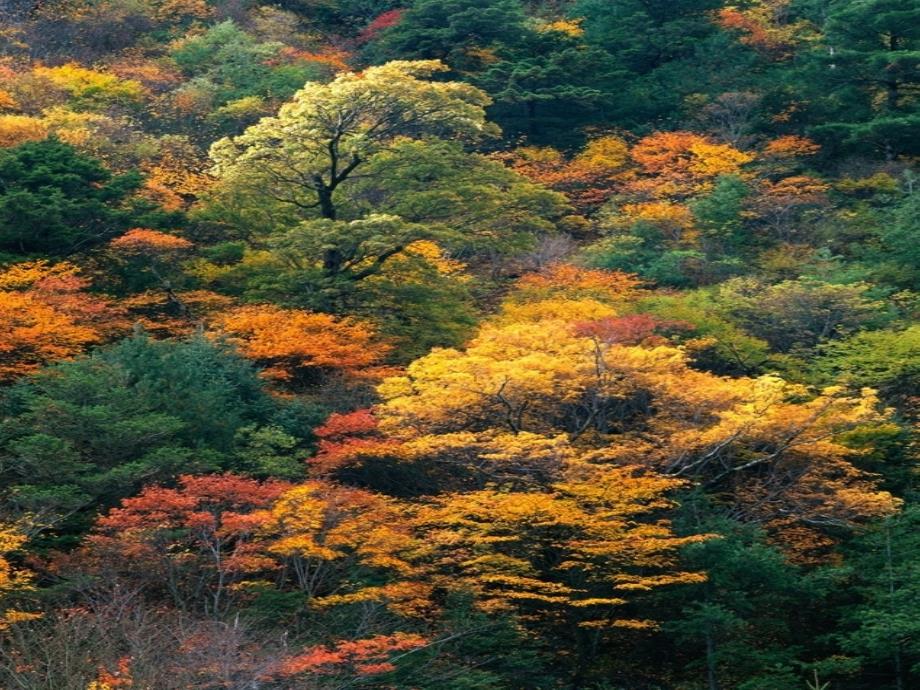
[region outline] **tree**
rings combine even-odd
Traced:
[[[426,79],[445,67],[436,61],[392,62],[357,74],[342,74],[329,85],[309,84],[273,118],[266,118],[235,139],[225,139],[211,147],[220,181],[208,212],[215,219],[240,227],[251,236],[269,236],[270,244],[295,271],[305,274],[299,281],[332,293],[352,291],[356,282],[378,273],[386,262],[417,240],[434,240],[467,253],[501,252],[522,244],[535,232],[550,232],[567,209],[562,198],[519,177],[492,160],[465,152],[460,143],[496,131],[485,119],[486,94],[461,82],[436,82]]]
[[[54,139],[26,143],[0,152],[0,249],[17,254],[41,252],[55,256],[64,256],[102,244],[121,232],[145,220],[154,226],[167,219],[141,204],[135,203],[133,209],[130,195],[140,186],[141,178],[136,172],[115,177],[96,160],[78,153],[70,146]]]
[[[182,311],[185,307],[174,291],[172,279],[178,272],[178,264],[194,247],[193,243],[179,236],[144,228],[135,228],[109,242],[108,247],[121,265],[122,282],[129,288],[141,289],[153,286],[160,288],[166,293],[168,299]]]
[[[814,83],[829,99],[829,117],[837,121],[822,122],[812,127],[815,134],[829,143],[837,141],[848,147],[872,147],[888,156],[917,153],[916,144],[911,134],[920,122],[915,96],[920,83],[917,77],[917,51],[920,46],[920,10],[911,0],[850,0],[835,4],[828,14],[825,39],[817,57],[817,68],[821,70]]]
[[[920,384],[920,326],[915,325],[902,330],[882,330],[858,332],[846,339],[828,343],[820,349],[821,355],[817,367],[831,379],[844,380],[855,386],[869,386],[897,401],[910,397]]]
[[[226,180],[253,185],[279,202],[303,211],[316,208],[321,218],[337,220],[336,191],[374,157],[387,152],[403,138],[446,137],[478,137],[495,131],[486,123],[483,108],[488,102],[484,94],[471,86],[458,82],[433,82],[426,79],[446,67],[436,61],[397,62],[371,68],[360,74],[342,74],[329,84],[308,84],[273,118],[267,118],[238,137],[217,142],[211,149],[217,175]],[[338,259],[331,253],[326,261],[335,264]]]
[[[578,40],[559,31],[547,30],[538,33],[529,40],[526,49],[510,51],[504,59],[493,61],[475,81],[496,100],[490,112],[509,134],[520,132],[531,141],[564,141],[565,132],[580,124],[586,125],[600,120],[599,114],[611,105],[612,96],[623,84],[622,66],[605,50],[583,44]]]
[[[881,303],[870,298],[867,284],[835,285],[811,279],[786,281],[767,287],[750,278],[736,278],[720,287],[719,299],[725,306],[725,311],[751,334],[764,339],[774,348],[782,352],[798,349],[806,350],[826,341],[852,333],[860,327],[875,322],[884,321],[884,314],[880,313]]]
[[[121,311],[109,302],[86,293],[91,281],[81,276],[76,266],[65,262],[51,265],[43,261],[15,264],[0,275],[0,381],[9,382],[24,375],[36,372],[44,365],[81,354],[88,347],[98,343],[127,326],[121,320]]]
[[[665,653],[687,654],[684,666],[689,678],[705,679],[708,690],[730,687],[771,690],[793,687],[798,683],[796,672],[802,643],[821,629],[820,610],[828,604],[820,575],[812,577],[805,567],[790,562],[784,553],[768,543],[762,531],[727,520],[716,520],[704,526],[719,534],[719,538],[689,545],[682,551],[686,566],[707,571],[706,581],[683,588],[662,592],[659,604],[665,608],[680,607],[680,613],[669,620],[663,626],[674,648]],[[681,513],[692,522],[707,520],[708,511],[698,497],[688,497]]]
[[[22,548],[28,538],[21,528],[17,525],[0,522],[0,631],[5,631],[8,627],[17,623],[32,620],[39,618],[40,614],[24,612],[10,605],[16,595],[20,595],[32,589],[33,574],[25,569],[15,567],[9,560],[11,555]]]
[[[264,391],[253,368],[229,348],[198,337],[183,341],[154,341],[140,334],[75,361],[59,364],[7,391],[3,399],[4,421],[0,435],[4,497],[11,509],[43,515],[51,522],[70,516],[69,521],[56,526],[60,535],[80,529],[88,514],[98,508],[111,505],[150,482],[167,481],[179,474],[235,469],[261,476],[277,471],[296,475],[299,463],[285,448],[287,438],[296,446],[306,440],[306,430],[317,424],[317,410],[302,402],[275,400]],[[259,445],[266,440],[252,433],[256,429],[275,429],[282,434],[272,442],[288,455],[283,464]],[[266,458],[272,462],[264,467],[258,461]]]
[[[397,671],[397,663],[412,652],[427,646],[428,640],[421,635],[406,633],[396,633],[392,635],[380,635],[365,639],[350,641],[340,641],[332,646],[318,645],[286,658],[270,673],[270,677],[289,679],[308,674],[311,680],[311,686],[319,688],[336,688],[343,682],[352,682],[356,679],[376,678]]]
[[[429,608],[430,585],[418,580],[421,571],[411,558],[419,545],[404,505],[386,496],[320,481],[312,481],[290,488],[273,504],[265,529],[267,540],[264,552],[282,561],[295,587],[305,595],[308,606],[326,607],[356,604],[368,606],[378,603],[401,615],[418,616]]]
[[[196,87],[211,91],[213,107],[218,110],[221,105],[226,109],[235,104],[241,104],[247,98],[265,99],[271,99],[275,102],[288,98],[306,82],[320,80],[329,70],[307,61],[285,60],[285,45],[277,41],[261,42],[241,29],[230,19],[212,26],[203,34],[189,37],[179,43],[172,51],[171,56]]]
[[[442,60],[455,70],[461,71],[480,68],[483,62],[476,58],[500,45],[513,45],[521,41],[527,32],[525,15],[520,0],[420,0],[404,12],[399,22],[381,33],[368,50],[371,56],[385,59],[406,58]]]
[[[594,449],[610,462],[642,464],[670,476],[694,478],[712,491],[723,490],[732,496],[725,509],[745,521],[779,526],[783,520],[831,529],[890,513],[899,501],[878,487],[878,479],[853,466],[861,451],[847,446],[846,432],[882,424],[887,420],[872,390],[853,395],[836,386],[815,393],[771,375],[754,378],[724,378],[690,369],[686,354],[662,338],[646,338],[636,345],[622,339],[623,330],[609,327],[614,308],[586,298],[563,301],[539,300],[522,314],[513,300],[504,310],[508,317],[484,324],[464,350],[438,349],[408,366],[405,375],[386,379],[378,388],[385,401],[376,411],[384,437],[406,438],[402,445],[370,448],[386,457],[430,459],[439,447],[444,462],[451,457],[457,474],[473,471],[473,485],[492,475],[513,486],[536,477],[551,476],[562,451],[556,439]],[[353,448],[358,459],[368,454],[359,446]]]
[[[262,552],[257,536],[269,517],[267,510],[273,501],[290,486],[278,481],[262,482],[231,474],[204,476],[180,475],[177,489],[149,485],[138,496],[126,499],[96,522],[93,534],[87,538],[81,558],[88,560],[104,571],[119,563],[125,564],[128,579],[143,577],[147,586],[164,589],[177,606],[184,609],[200,607],[207,615],[216,617],[227,611],[231,592],[242,578],[276,569],[277,563]]]
[[[920,544],[917,537],[918,509],[915,504],[877,525],[852,545],[852,569],[849,573],[854,586],[861,595],[859,602],[844,612],[846,628],[839,637],[845,650],[858,656],[862,663],[882,670],[894,689],[905,690],[917,681],[920,670],[920,627],[915,617],[910,614],[912,603],[920,594]]]
[[[340,371],[353,374],[359,374],[379,363],[387,349],[385,345],[374,341],[372,329],[363,323],[339,319],[327,314],[290,310],[264,305],[242,307],[218,317],[213,321],[218,330],[239,346],[242,353],[267,368],[263,372],[272,378],[287,380],[297,377],[309,379],[311,373],[320,374],[325,371]]]

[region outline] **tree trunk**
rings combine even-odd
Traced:
[[[321,215],[325,219],[335,220],[337,215],[335,206],[332,198],[333,190],[329,187],[320,179],[317,182],[316,192],[318,197]]]

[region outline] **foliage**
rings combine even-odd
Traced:
[[[0,0],[0,686],[65,690],[378,687],[399,690],[587,689],[904,690],[918,686],[917,572],[918,274],[918,8],[906,0],[411,0]]]
[[[4,397],[3,460],[5,499],[18,510],[38,513],[51,521],[109,504],[136,491],[145,482],[166,480],[182,472],[242,468],[261,475],[270,468],[247,466],[247,449],[240,433],[246,426],[279,427],[298,440],[307,432],[297,427],[316,413],[307,406],[275,400],[263,392],[255,372],[230,349],[199,338],[176,342],[154,342],[142,334],[72,362],[56,365],[37,377],[8,390]]]
[[[96,160],[80,154],[68,145],[53,139],[27,143],[0,152],[0,178],[3,182],[0,198],[0,250],[24,255],[37,251],[59,256],[87,249],[106,241],[139,221],[157,221],[157,214],[142,205],[129,203],[129,195],[137,189],[142,179],[136,172],[115,177]]]

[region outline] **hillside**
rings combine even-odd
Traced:
[[[905,0],[0,0],[0,688],[12,690],[346,690],[907,690],[920,686],[920,515],[916,434],[920,405],[920,4]]]

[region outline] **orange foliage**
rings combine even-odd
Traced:
[[[370,373],[369,369],[380,362],[388,348],[374,339],[373,329],[368,325],[354,320],[337,318],[328,314],[286,309],[269,305],[241,307],[214,318],[214,324],[218,331],[227,335],[231,341],[239,346],[243,354],[266,368],[265,375],[280,380],[290,380],[297,374],[306,371],[338,370],[352,374]]]
[[[712,180],[719,175],[739,173],[744,165],[752,161],[754,157],[729,145],[716,143],[704,135],[684,131],[674,132],[660,132],[646,136],[634,145],[629,154],[646,177],[631,183],[631,187],[639,191],[644,191],[656,197],[692,194],[707,190],[711,185]]]
[[[518,173],[536,182],[566,195],[578,211],[585,213],[591,212],[604,203],[614,192],[629,159],[628,146],[623,139],[610,135],[591,140],[579,154],[571,159],[567,159],[559,152],[553,148],[523,147],[507,153],[494,156]]]
[[[144,165],[145,179],[142,195],[159,204],[168,210],[185,210],[212,185],[214,180],[207,172],[208,164],[198,151],[183,141],[164,143],[158,156]]]
[[[110,690],[116,688],[122,688],[133,687],[134,683],[131,674],[131,661],[130,657],[123,657],[117,661],[117,670],[111,671],[105,668],[100,668],[96,681],[90,684],[88,690]]]
[[[375,39],[379,33],[400,23],[405,10],[399,9],[393,9],[382,13],[374,19],[358,34],[358,43],[366,43]]]
[[[311,474],[318,476],[328,475],[345,466],[359,462],[362,457],[366,455],[385,453],[396,449],[397,444],[384,439],[378,429],[378,421],[369,408],[345,414],[333,413],[324,424],[317,428],[314,432],[319,439],[317,455],[309,461]]]
[[[17,108],[18,104],[15,98],[7,91],[3,89],[0,89],[0,110],[12,110]]]
[[[92,297],[85,293],[90,281],[79,276],[76,266],[65,263],[50,265],[44,261],[17,264],[0,274],[0,380],[7,381],[36,371],[44,365],[57,360],[70,358],[82,353],[87,346],[101,342],[104,336],[124,328],[120,312],[106,301]]]
[[[39,618],[41,614],[25,612],[5,606],[3,600],[10,594],[27,591],[32,588],[33,573],[16,567],[10,562],[9,557],[12,553],[21,549],[28,539],[19,526],[0,521],[0,633],[6,630],[10,625]]]
[[[348,677],[363,676],[371,676],[395,670],[395,665],[390,661],[396,653],[404,654],[428,645],[428,640],[420,635],[398,632],[391,635],[381,635],[361,640],[340,642],[331,647],[324,645],[312,647],[297,655],[283,660],[272,676],[288,677],[304,674],[317,674],[321,675],[342,674]]]
[[[280,56],[290,61],[295,62],[297,61],[315,63],[328,68],[333,72],[346,72],[351,70],[348,60],[352,57],[347,51],[330,47],[316,51],[307,51],[298,49],[291,47],[285,47],[280,52]]]
[[[785,135],[769,141],[763,150],[763,156],[770,158],[793,158],[803,156],[809,156],[817,154],[820,150],[820,145],[805,137],[794,135]]]
[[[791,56],[795,47],[802,39],[809,26],[807,22],[803,21],[788,23],[784,21],[787,14],[790,0],[761,0],[743,9],[733,6],[724,7],[718,11],[718,22],[724,28],[742,33],[741,42],[763,53],[771,55],[775,59],[785,59]]]
[[[184,238],[154,230],[142,228],[135,228],[112,240],[109,245],[115,251],[127,254],[172,254],[181,253],[189,250],[195,245]]]
[[[235,299],[206,290],[182,291],[168,293],[163,290],[147,292],[132,295],[120,301],[120,305],[131,317],[132,322],[138,323],[148,332],[157,336],[170,337],[189,335],[199,328],[201,320],[214,313],[227,311],[236,305]]]

